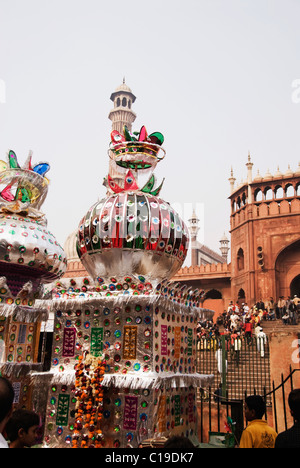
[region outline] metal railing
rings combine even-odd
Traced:
[[[267,394],[271,391],[269,358],[269,344],[267,336],[261,337],[244,337],[234,338],[230,335],[220,335],[222,336],[212,338],[202,337],[198,340],[197,351],[197,372],[204,374],[214,374],[214,379],[212,387],[213,394],[216,392],[216,398],[220,395],[231,400],[244,398],[245,392],[249,395],[254,393],[254,391],[262,395]],[[266,403],[271,404],[271,399],[269,396]]]
[[[280,384],[276,386],[270,378],[269,345],[267,336],[262,340],[253,336],[251,340],[243,336],[237,344],[230,335],[210,338],[205,337],[198,340],[197,361],[197,369],[198,373],[214,374],[214,380],[211,387],[199,391],[198,405],[200,413],[200,428],[199,439],[202,443],[207,437],[207,433],[213,431],[224,432],[224,422],[229,415],[236,424],[236,436],[237,444],[245,423],[243,410],[246,397],[255,394],[261,395],[266,402],[267,410],[265,417],[277,432],[287,429],[291,424],[291,419],[288,404],[288,395],[295,385],[295,373],[300,372],[298,368],[293,370],[290,366],[290,373],[285,379],[282,373]]]
[[[287,430],[288,428],[287,418],[289,410],[288,409],[288,405],[287,401],[288,401],[289,392],[294,389],[294,374],[300,371],[300,369],[292,369],[290,366],[290,374],[284,379],[283,373],[281,376],[281,383],[275,388],[274,380],[272,383],[272,390],[265,397],[272,397],[273,415],[276,433],[278,430],[278,401],[279,399],[282,407],[280,413],[283,414],[284,425],[284,429]]]
[[[272,385],[272,389],[267,393],[265,388],[259,392],[254,388],[249,394],[246,390],[242,399],[229,399],[228,393],[224,396],[216,396],[211,387],[205,390],[200,390],[199,396],[200,426],[199,441],[204,442],[207,438],[207,433],[214,431],[220,433],[224,432],[224,423],[228,417],[231,417],[235,425],[235,442],[237,446],[245,424],[244,411],[244,403],[246,398],[251,394],[259,394],[263,397],[267,404],[267,411],[264,417],[274,428],[277,433],[287,429],[292,425],[288,403],[288,398],[289,394],[294,388],[294,374],[300,371],[300,369],[290,369],[290,374],[285,378],[281,374],[281,382],[276,388],[273,380]]]

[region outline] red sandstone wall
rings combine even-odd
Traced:
[[[274,332],[270,334],[270,363],[271,385],[274,380],[275,388],[281,384],[281,375],[285,379],[290,373],[290,367],[293,369],[300,369],[299,350],[299,341],[297,332],[287,330],[287,331]],[[277,417],[278,421],[278,431],[281,432],[285,430],[283,403],[282,391],[280,390],[276,392]],[[288,417],[287,422],[288,427],[294,424],[290,414],[287,402],[288,395],[291,389],[289,381],[285,387],[285,391],[287,414]],[[300,371],[293,374],[293,382],[294,388],[300,388]]]
[[[224,303],[224,299],[206,299],[203,303],[203,308],[209,309],[214,311],[215,313],[213,317],[213,322],[215,323],[217,319],[224,311],[225,308],[227,310],[226,304]]]

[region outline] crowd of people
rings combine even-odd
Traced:
[[[284,325],[297,325],[300,314],[300,298],[295,295],[294,298],[289,297],[285,299],[281,296],[276,303],[272,297],[267,301],[259,300],[251,307],[245,302],[240,305],[236,302],[230,301],[227,309],[217,319],[215,323],[211,321],[207,320],[199,322],[197,332],[198,339],[209,338],[218,338],[222,333],[231,337],[234,335],[245,338],[249,344],[254,336],[258,336],[263,333],[263,321],[281,320]]]

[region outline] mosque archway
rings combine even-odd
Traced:
[[[290,296],[293,297],[296,295],[299,297],[300,297],[300,274],[299,274],[291,281],[290,288]]]
[[[238,293],[238,301],[240,301],[245,302],[245,298],[246,298],[245,292],[243,288],[241,288]]]
[[[213,288],[206,292],[202,306],[205,308],[209,309],[214,311],[215,313],[213,317],[213,321],[216,322],[218,317],[224,312],[224,301],[222,293],[220,290]]]
[[[218,290],[214,289],[210,289],[205,295],[204,299],[222,299],[222,293]]]
[[[300,277],[299,273],[300,269],[300,239],[292,243],[281,251],[278,256],[276,260],[275,266],[276,278],[276,300],[281,296],[286,298],[289,296],[293,296],[296,294],[300,294]]]

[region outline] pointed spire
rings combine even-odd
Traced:
[[[261,174],[260,176],[259,168],[257,171],[257,174],[255,178],[254,177],[254,181],[261,181],[262,179]]]
[[[288,164],[288,169],[284,175],[284,177],[292,177],[293,175],[293,173],[291,169],[290,164]]]
[[[230,183],[231,193],[231,195],[234,191],[234,185],[236,180],[233,174],[233,169],[231,165],[231,171],[230,178],[228,179]]]
[[[269,168],[268,168],[266,173],[264,177],[264,180],[269,180],[273,179],[273,177],[271,173],[270,172]]]
[[[247,183],[250,184],[252,183],[252,178],[253,178],[252,174],[252,170],[253,164],[251,160],[250,151],[248,151],[248,160],[246,164],[247,170]]]

